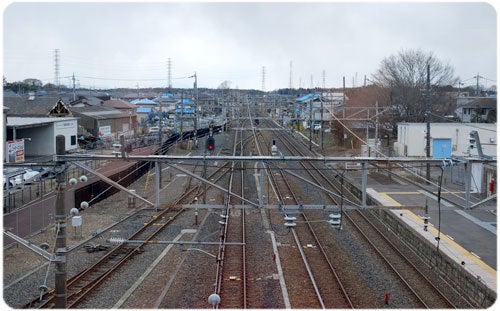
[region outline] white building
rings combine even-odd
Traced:
[[[56,155],[56,135],[65,135],[65,151],[73,150],[78,148],[77,137],[77,117],[15,117],[7,116],[7,121],[6,126],[7,130],[6,141],[15,141],[20,139],[24,139],[24,153],[26,157]]]
[[[435,158],[466,157],[478,157],[478,149],[476,145],[472,148],[469,140],[471,131],[477,131],[482,149],[483,155],[496,158],[497,142],[497,125],[490,123],[430,123],[430,129],[431,139],[430,143],[431,151],[430,149],[431,157]],[[426,157],[426,123],[398,123],[398,141],[394,143],[394,150],[397,156],[420,157]],[[481,163],[473,163],[471,170],[471,175],[470,192],[484,194],[488,196],[493,195],[496,191],[490,192],[488,184],[496,179],[496,163],[485,164]],[[465,174],[462,168],[457,167],[453,169],[455,173],[452,177],[454,183],[464,183]]]
[[[490,123],[430,123],[431,145],[431,157],[438,158],[456,156],[477,156],[477,148],[469,149],[469,137],[471,131],[477,131],[482,145],[483,154],[496,157],[497,141],[497,125]],[[422,157],[426,157],[426,123],[398,123],[398,140],[394,144],[394,150],[397,156]]]

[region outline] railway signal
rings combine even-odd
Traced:
[[[207,151],[213,151],[215,147],[215,140],[213,136],[209,136],[207,139],[206,143],[206,147]]]
[[[472,131],[471,133],[470,131],[468,142],[469,140],[469,148],[470,150],[474,149],[474,148],[476,144],[476,139],[474,133],[474,131]]]

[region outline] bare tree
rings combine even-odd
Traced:
[[[222,82],[218,87],[218,89],[229,89],[231,85],[231,81],[226,80]]]
[[[372,78],[377,84],[390,90],[390,104],[393,108],[392,115],[394,124],[401,121],[412,122],[425,122],[425,93],[427,78],[427,65],[430,65],[431,103],[431,116],[443,116],[453,111],[455,103],[446,94],[454,88],[450,87],[458,82],[458,78],[454,76],[454,70],[449,64],[445,64],[434,56],[431,52],[427,53],[420,50],[401,50],[397,55],[393,55],[383,59],[379,68]]]

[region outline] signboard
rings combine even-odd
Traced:
[[[68,121],[58,122],[56,124],[56,128],[61,129],[69,128],[73,128],[76,127],[76,121],[74,120],[70,120],[72,121]]]
[[[7,157],[6,159],[7,163],[17,163],[24,162],[24,139],[19,139],[17,140],[11,141],[7,141]]]
[[[99,137],[103,137],[111,135],[111,126],[103,126],[99,127]]]

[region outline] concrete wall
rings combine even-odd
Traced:
[[[415,251],[428,265],[437,267],[441,277],[445,280],[467,299],[477,308],[487,308],[493,305],[496,299],[496,293],[490,289],[476,278],[464,269],[456,262],[441,252],[437,255],[435,246],[430,244],[427,240],[422,239],[419,234],[403,222],[398,219],[394,214],[386,210],[380,209],[373,210],[378,216],[397,235],[401,236]]]

